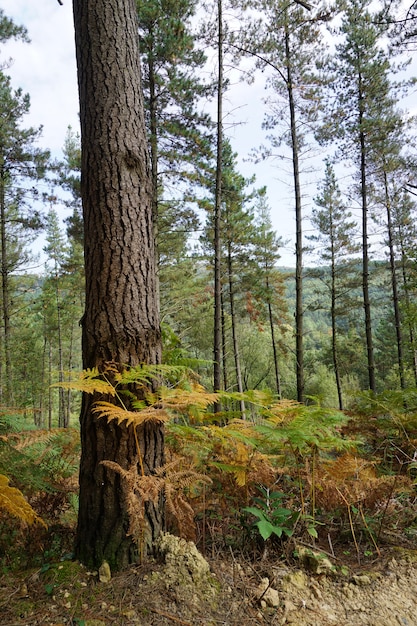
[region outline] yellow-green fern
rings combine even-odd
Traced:
[[[45,522],[37,514],[26,500],[24,496],[20,490],[9,486],[9,479],[0,473],[0,511],[4,511],[13,516],[19,519],[20,523],[24,526],[38,523],[46,527]]]

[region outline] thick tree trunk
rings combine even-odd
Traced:
[[[134,0],[73,0],[79,89],[82,148],[82,192],[84,223],[86,296],[82,343],[84,368],[96,367],[101,371],[111,362],[118,368],[145,363],[159,363],[161,349],[159,319],[156,291],[154,240],[152,224],[152,189],[149,171],[141,89],[136,6]],[[100,464],[104,460],[115,461],[125,468],[139,462],[134,430],[92,416],[92,408],[97,396],[84,395],[81,412],[80,506],[76,540],[76,555],[82,562],[95,567],[107,560],[111,567],[122,568],[135,559],[135,547],[127,532],[127,514],[118,474]],[[147,424],[137,432],[145,472],[150,473],[164,462],[162,427]],[[162,509],[148,510],[148,525],[144,531],[147,546],[158,536],[162,522]]]
[[[150,142],[151,173],[152,195],[152,209],[153,229],[156,272],[156,288],[158,307],[159,305],[159,262],[158,243],[159,233],[158,229],[159,219],[159,199],[158,194],[159,190],[158,177],[158,134],[157,111],[156,81],[155,72],[155,65],[153,57],[150,55],[148,59],[149,85],[149,108]]]

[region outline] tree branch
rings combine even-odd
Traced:
[[[308,10],[312,10],[313,6],[304,0],[294,0],[295,2],[303,7]]]

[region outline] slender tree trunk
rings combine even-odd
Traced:
[[[55,294],[57,313],[58,352],[58,378],[59,382],[64,382],[64,376],[63,350],[62,333],[61,308],[60,299],[59,284],[58,269],[56,264],[55,269],[54,283],[55,281]],[[69,425],[68,417],[66,409],[65,394],[65,389],[59,386],[59,395],[58,418],[58,426],[62,428],[67,428]]]
[[[397,346],[397,354],[400,383],[401,389],[405,389],[405,380],[404,365],[403,348],[402,327],[399,300],[397,278],[394,244],[394,237],[392,219],[391,204],[389,192],[387,175],[384,169],[384,182],[385,200],[387,219],[387,227],[390,267],[392,292]]]
[[[333,214],[331,211],[329,218],[330,246],[330,251],[331,289],[331,318],[332,340],[332,358],[338,397],[339,409],[343,411],[343,398],[339,366],[337,344],[337,311],[336,306],[337,302],[336,287],[336,263],[335,240],[335,234]]]
[[[296,337],[296,367],[297,389],[297,398],[299,402],[304,402],[305,397],[304,392],[305,387],[304,364],[303,325],[303,278],[302,274],[303,268],[302,216],[299,161],[299,152],[293,84],[292,69],[292,53],[290,46],[288,24],[286,20],[285,27],[285,52],[287,76],[286,80],[290,115],[293,175],[294,182],[296,229],[296,259],[295,278],[296,292],[295,315]]]
[[[51,430],[53,425],[53,402],[52,385],[53,381],[52,377],[53,363],[52,344],[49,340],[48,347],[48,381],[49,379],[48,388],[48,429]]]
[[[222,362],[223,384],[223,389],[227,391],[228,389],[228,383],[227,360],[227,352],[226,329],[225,309],[224,296],[224,291],[222,287],[221,292],[221,322],[222,344]]]
[[[86,292],[85,311],[82,322],[83,367],[105,371],[108,365],[119,369],[144,363],[160,363],[161,340],[157,299],[152,204],[152,184],[149,169],[140,75],[137,12],[134,0],[73,0],[74,14],[82,147],[82,193],[84,224]],[[92,409],[99,396],[83,394],[81,417],[80,501],[75,550],[76,557],[88,566],[97,567],[105,560],[114,568],[120,568],[137,559],[137,549],[128,533],[127,502],[122,490],[118,474],[102,465],[102,461],[111,460],[126,468],[143,466],[145,473],[150,474],[164,463],[164,434],[161,426],[148,422],[136,429],[94,417]],[[145,549],[150,548],[163,526],[163,505],[146,507],[146,525],[143,529]]]
[[[1,263],[2,285],[2,304],[4,339],[5,377],[5,392],[3,400],[7,405],[14,405],[13,395],[12,368],[10,342],[11,338],[10,315],[9,290],[9,279],[8,258],[6,228],[6,216],[5,195],[6,175],[2,168],[0,172],[0,226],[1,232],[0,236],[1,242]]]
[[[221,278],[221,213],[222,191],[222,162],[223,140],[223,124],[222,120],[223,112],[223,27],[222,0],[218,0],[218,68],[217,91],[217,152],[216,175],[215,198],[214,233],[214,336],[213,355],[214,363],[213,386],[214,391],[221,390]],[[221,409],[217,403],[214,408],[216,413]]]
[[[4,343],[3,338],[0,334],[0,405],[4,405],[4,369],[3,365],[4,359]]]
[[[234,301],[234,288],[233,269],[233,265],[230,247],[230,242],[228,242],[228,256],[227,260],[229,291],[229,296],[231,319],[231,323],[233,347],[237,387],[239,393],[243,393],[243,388],[241,372],[240,360],[236,327],[236,319]],[[240,408],[242,419],[246,419],[246,410],[244,401],[241,398],[240,403]]]
[[[73,362],[74,336],[74,323],[72,323],[71,326],[69,347],[68,366],[69,378],[70,378],[73,366]],[[70,425],[70,421],[72,409],[72,394],[71,389],[68,389],[66,395],[66,401],[65,403],[66,407],[66,411],[68,418],[68,426]]]
[[[410,315],[409,314],[411,305],[410,296],[409,281],[406,264],[406,258],[403,233],[400,225],[399,227],[399,239],[401,254],[401,269],[404,292],[404,298],[405,308],[407,312],[408,324],[408,333],[411,355],[411,363],[415,385],[417,386],[417,350],[415,336],[415,328],[413,323],[410,319]]]
[[[273,353],[274,363],[275,381],[278,398],[281,398],[282,393],[281,390],[281,384],[277,350],[275,336],[275,328],[272,309],[271,300],[269,294],[269,280],[267,275],[266,277],[266,289],[268,296],[268,313]]]
[[[370,391],[376,392],[375,371],[371,311],[369,288],[369,255],[368,232],[368,201],[366,171],[366,149],[365,132],[363,127],[364,121],[364,110],[362,84],[362,77],[359,73],[359,120],[358,118],[359,128],[360,162],[361,192],[362,206],[362,279],[363,301],[365,317],[365,328],[367,351],[367,355],[369,386]]]
[[[338,356],[337,337],[337,325],[336,302],[337,302],[336,295],[336,270],[334,256],[332,251],[331,280],[331,316],[332,338],[332,357],[337,390],[338,397],[339,409],[343,411],[343,398]]]
[[[44,335],[43,340],[42,361],[41,378],[41,387],[39,401],[39,414],[40,424],[38,425],[45,427],[45,417],[44,413],[45,401],[45,394],[44,389],[46,389],[46,384],[47,382],[46,377],[47,369],[46,371],[47,361],[47,349],[48,341],[46,335],[46,330],[45,319],[43,319],[43,331]]]

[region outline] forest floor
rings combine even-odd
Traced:
[[[161,558],[110,576],[105,570],[92,573],[75,561],[65,560],[46,564],[36,569],[4,574],[0,577],[0,624],[6,626],[176,626],[239,626],[292,624],[296,626],[417,626],[417,549],[390,546],[380,549],[380,555],[364,558],[361,564],[345,551],[342,558],[330,558],[318,549],[296,547],[297,558],[291,564],[281,559],[276,552],[254,562],[231,552],[203,557],[192,544],[168,535],[169,542],[161,551]]]

